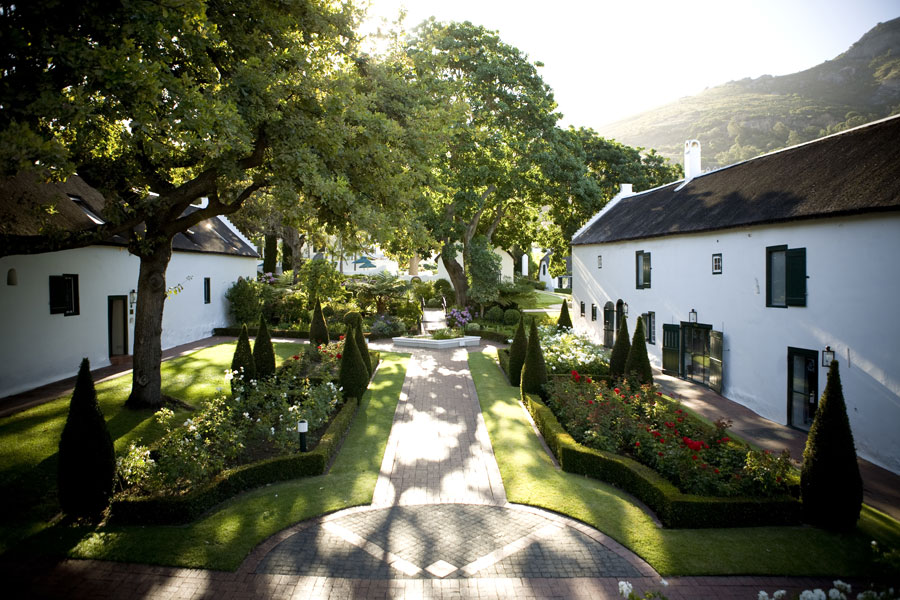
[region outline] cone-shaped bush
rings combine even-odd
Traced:
[[[265,319],[261,315],[258,332],[253,347],[253,356],[257,377],[261,380],[273,377],[275,373],[275,353]]]
[[[524,317],[520,316],[519,323],[509,350],[509,365],[508,363],[510,383],[516,386],[520,386],[522,368],[524,364],[527,351],[527,339],[524,326]]]
[[[571,330],[573,326],[568,309],[568,302],[564,299],[561,307],[560,314],[558,318],[557,327],[559,329],[567,328]]]
[[[355,332],[355,339],[362,359],[366,367],[370,379],[372,375],[373,369],[367,344],[362,327],[362,319],[360,318],[356,321]]]
[[[629,337],[627,325],[627,319],[623,315],[610,358],[610,375],[613,380],[619,379],[623,377],[625,373],[625,368],[631,346],[629,341]]]
[[[535,319],[531,323],[528,339],[526,354],[522,369],[520,385],[523,392],[537,394],[544,396],[543,386],[546,384],[548,379],[545,362],[540,342]]]
[[[653,384],[653,379],[652,370],[647,352],[643,319],[638,318],[635,331],[627,357],[624,372],[630,378],[634,378],[641,384]]]
[[[315,304],[314,313],[310,326],[310,341],[313,346],[323,345],[329,343],[329,337],[327,325],[323,314],[321,305],[319,300],[317,299]]]
[[[84,358],[80,366],[65,425],[60,438],[58,460],[58,490],[60,505],[65,513],[72,516],[85,517],[97,516],[108,506],[113,489],[116,466],[114,446],[98,403],[88,359]]]
[[[249,336],[246,324],[244,324],[240,333],[231,365],[231,370],[240,372],[243,368],[243,380],[246,382],[257,378],[255,363],[249,340]],[[232,393],[234,393],[234,380],[232,380]]]
[[[830,366],[825,390],[821,398],[808,436],[803,458],[801,477],[801,497],[805,520],[810,523],[828,529],[840,531],[852,531],[859,517],[863,494],[862,482],[857,461],[854,442],[842,390],[837,360],[833,360]]]
[[[368,386],[369,378],[365,365],[360,355],[356,340],[356,329],[349,329],[345,337],[340,366],[339,380],[343,390],[344,399],[355,398],[360,401]]]

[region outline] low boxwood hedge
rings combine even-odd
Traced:
[[[802,516],[801,504],[796,498],[785,496],[767,498],[729,497],[725,498],[701,496],[682,493],[671,483],[653,470],[627,457],[586,447],[575,441],[564,429],[550,409],[536,395],[522,394],[522,401],[532,416],[539,430],[564,471],[587,476],[608,482],[635,496],[655,512],[664,526],[672,528],[702,528],[800,524]]]
[[[270,328],[269,333],[271,338],[286,338],[309,339],[309,331],[289,330],[283,330]],[[230,336],[235,337],[240,334],[241,327],[225,327],[223,328],[214,328],[212,333],[216,336]],[[252,336],[256,336],[258,332],[258,327],[248,327],[248,333]]]
[[[483,339],[504,344],[509,342],[511,335],[503,332],[480,329],[471,329],[473,330],[466,329],[466,335],[480,336]]]
[[[350,425],[359,406],[358,401],[347,401],[343,406],[326,430],[313,451],[271,458],[224,471],[211,482],[191,492],[179,497],[148,497],[123,499],[112,502],[110,522],[120,524],[181,524],[193,521],[209,509],[241,492],[275,482],[323,474],[339,444]]]

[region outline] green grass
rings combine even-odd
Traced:
[[[857,532],[851,535],[838,535],[807,526],[680,530],[658,528],[647,513],[627,494],[603,482],[557,470],[543,449],[518,400],[518,389],[508,385],[498,371],[495,353],[470,353],[469,364],[508,498],[512,502],[536,506],[571,516],[600,530],[635,552],[663,575],[757,575],[870,576],[874,574],[869,542],[874,539],[886,547],[900,547],[900,523],[865,505]]]
[[[511,297],[510,299],[518,304],[520,309],[545,309],[553,306],[557,306],[561,304],[562,300],[559,296],[536,289],[533,293],[523,294]]]
[[[67,414],[69,398],[65,397],[0,420],[0,491],[9,507],[0,518],[0,552],[5,552],[12,545],[47,528],[59,509],[56,497],[56,457],[58,440]],[[218,388],[226,387],[223,371],[230,366],[234,342],[209,348],[162,363],[163,392],[193,404],[218,393]],[[155,422],[152,410],[132,411],[123,407],[131,388],[131,375],[125,375],[97,385],[98,397],[118,452],[124,450],[130,442],[141,438],[146,444],[159,437],[163,431]],[[53,527],[27,544],[34,550],[44,549],[52,554],[70,551],[63,546],[70,542],[73,555],[80,556],[129,554],[129,528],[106,528],[91,536],[83,530]],[[347,459],[347,448],[354,448],[351,435],[332,471],[332,475],[343,474],[350,482],[349,486],[329,486],[329,492],[310,501],[303,511],[315,511],[317,506],[331,506],[345,496],[355,499],[360,495],[354,486],[373,487],[380,462],[380,453],[374,469],[362,459]],[[391,393],[396,401],[405,371],[405,359],[389,356],[370,387],[372,410],[388,400]],[[182,552],[173,554],[171,559],[153,557],[160,547],[152,542],[168,528],[145,528],[147,539],[134,542],[134,549],[146,549],[147,563],[199,565],[197,557],[207,553],[190,547],[190,540],[171,541],[186,546]],[[235,523],[226,519],[207,523],[218,541]],[[301,344],[275,344],[276,354],[279,361],[299,352]],[[386,426],[377,419],[372,435],[389,429],[394,411],[389,407]],[[369,420],[368,412],[360,412],[353,427]],[[374,444],[363,431],[364,449]],[[45,544],[49,536],[69,541]],[[245,494],[251,500],[258,491]],[[191,411],[183,410],[178,413],[185,417]],[[98,544],[98,540],[109,540],[109,544]],[[352,467],[341,469],[349,460]],[[302,481],[300,488],[312,485]],[[344,488],[349,493],[335,493]],[[371,481],[360,484],[367,476]]]

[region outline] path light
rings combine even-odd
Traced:
[[[308,424],[308,420],[302,420],[298,422],[297,429],[299,437],[300,447],[301,452],[307,452],[308,450],[307,440]]]
[[[829,367],[832,361],[834,360],[835,352],[827,345],[822,353],[822,367]]]
[[[689,313],[689,322],[692,323],[697,323],[697,314],[696,310],[692,308],[692,309]]]

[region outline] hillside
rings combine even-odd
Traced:
[[[653,148],[674,162],[682,163],[684,140],[699,139],[702,146],[704,169],[726,165],[774,150],[810,140],[900,112],[900,18],[877,25],[840,56],[804,71],[779,77],[767,75],[734,81],[600,128],[600,134],[628,145]]]

